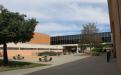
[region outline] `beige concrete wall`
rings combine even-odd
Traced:
[[[49,50],[8,50],[8,57],[10,58],[19,54],[25,57],[33,57],[37,56],[37,53],[45,52],[49,52]],[[63,52],[63,50],[52,50],[50,51],[59,52]],[[2,52],[2,50],[0,50],[1,54]]]
[[[110,18],[111,28],[113,33],[114,47],[115,45],[114,49],[116,49],[116,51],[117,61],[121,69],[121,0],[108,0],[109,6],[109,10]]]

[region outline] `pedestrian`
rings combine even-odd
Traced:
[[[110,62],[111,54],[111,50],[109,48],[107,51],[107,62]]]

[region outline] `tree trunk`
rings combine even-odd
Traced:
[[[3,45],[3,64],[4,66],[8,65],[8,61],[7,48],[7,44],[5,42]]]

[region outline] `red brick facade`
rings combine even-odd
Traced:
[[[36,44],[50,44],[50,36],[45,34],[35,32],[34,35],[34,36],[29,43]]]

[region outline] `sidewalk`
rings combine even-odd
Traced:
[[[121,75],[121,73],[116,62],[116,59],[111,58],[111,61],[108,63],[107,64],[106,58],[106,54],[104,54],[100,56],[95,56],[89,57],[82,59],[69,63],[62,65],[46,69],[42,70],[27,74],[25,75]]]
[[[49,66],[38,67],[34,68],[22,69],[10,71],[0,72],[0,75],[22,75],[33,72],[37,71],[48,68],[60,65],[71,62],[82,59],[89,57],[90,56],[81,56],[80,54],[76,55],[78,54],[74,55],[65,55],[54,57],[52,62],[45,63],[48,64],[53,64]],[[34,61],[32,61],[30,62],[40,63],[36,60],[32,60]]]

